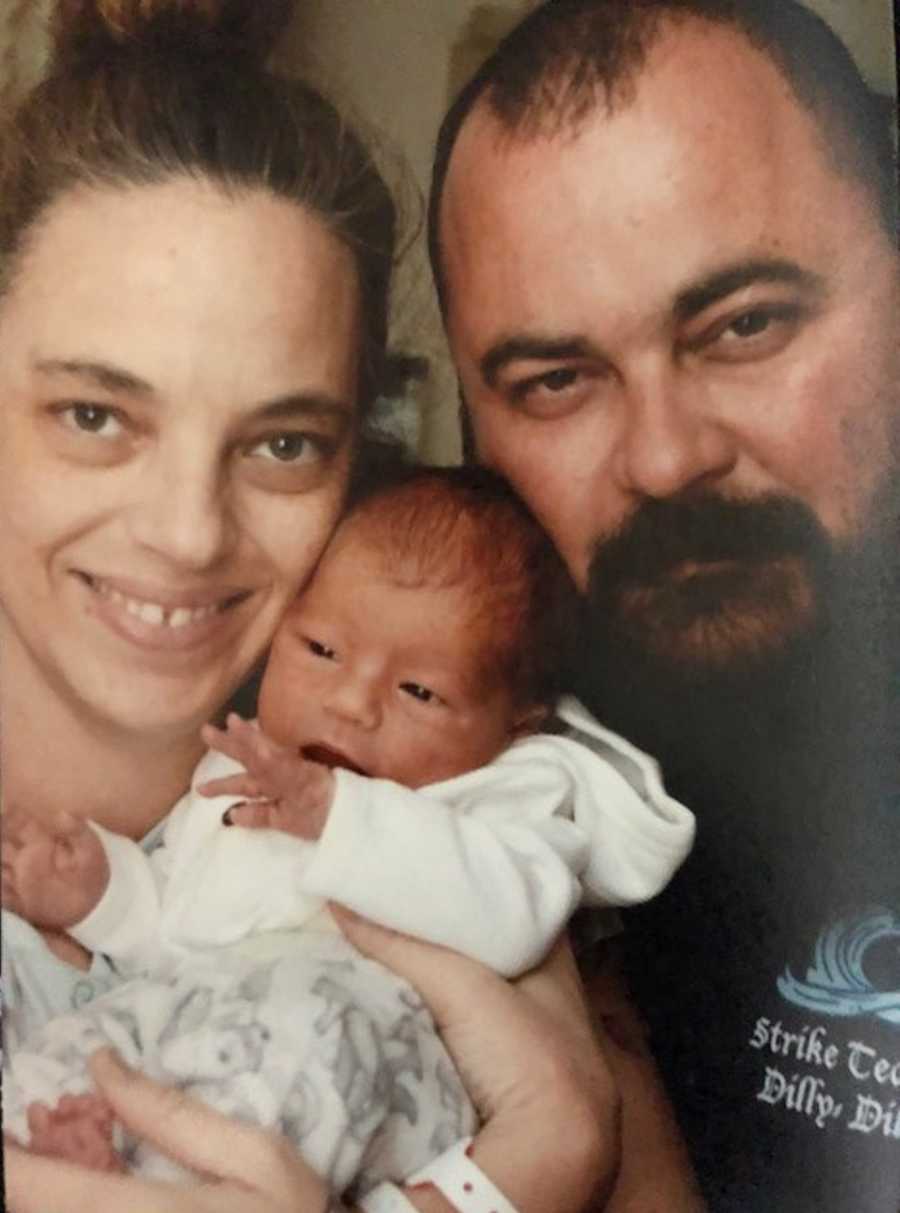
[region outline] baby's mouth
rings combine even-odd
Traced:
[[[312,762],[318,763],[332,769],[344,769],[360,775],[367,775],[366,771],[343,753],[328,746],[319,744],[312,744],[300,748],[303,757]]]

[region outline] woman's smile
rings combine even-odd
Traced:
[[[142,648],[182,653],[207,646],[224,634],[230,634],[237,609],[252,598],[258,591],[227,586],[217,586],[200,590],[181,589],[118,579],[101,578],[77,569],[73,575],[87,590],[90,596],[88,611],[121,637]]]

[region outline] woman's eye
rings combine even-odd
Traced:
[[[269,437],[253,446],[249,454],[268,460],[290,465],[309,463],[321,457],[323,442],[305,433],[287,432]]]
[[[419,702],[427,704],[435,703],[436,704],[444,702],[439,695],[429,688],[421,684],[410,682],[405,682],[400,684],[400,688],[403,692]]]
[[[333,661],[336,656],[336,652],[326,645],[314,639],[308,638],[306,642],[308,649],[314,656]]]
[[[60,414],[69,428],[88,434],[98,435],[107,438],[119,437],[123,431],[123,423],[112,408],[106,406],[83,403],[74,403],[66,406],[60,410]]]

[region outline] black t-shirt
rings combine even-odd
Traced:
[[[823,883],[820,907],[797,916],[784,906],[791,900],[792,869],[788,863],[727,872],[703,845],[661,899],[627,916],[629,975],[639,1004],[651,1026],[653,1045],[712,1209],[742,1213],[782,1210],[799,1213],[898,1213],[900,1196],[900,899],[875,880],[865,883],[858,903],[829,898],[828,862],[820,865]],[[796,842],[795,860],[812,871],[817,862],[816,847]]]
[[[706,721],[704,736],[687,745],[683,729],[662,758],[668,788],[695,811],[699,826],[695,851],[662,897],[626,913],[626,965],[635,1000],[650,1026],[653,1047],[713,1213],[898,1213],[900,1206],[900,766],[900,683],[882,663],[868,676],[819,673],[804,693],[779,710],[761,713],[759,701]],[[632,739],[650,749],[662,736],[642,737],[631,728]]]

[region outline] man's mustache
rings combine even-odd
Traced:
[[[646,587],[663,583],[675,570],[689,562],[702,564],[725,561],[748,563],[795,557],[815,560],[819,566],[829,563],[831,544],[821,524],[809,508],[797,500],[775,495],[753,499],[728,498],[711,494],[684,500],[649,500],[641,504],[623,527],[611,537],[598,541],[590,569],[588,597],[606,599],[627,587]]]

